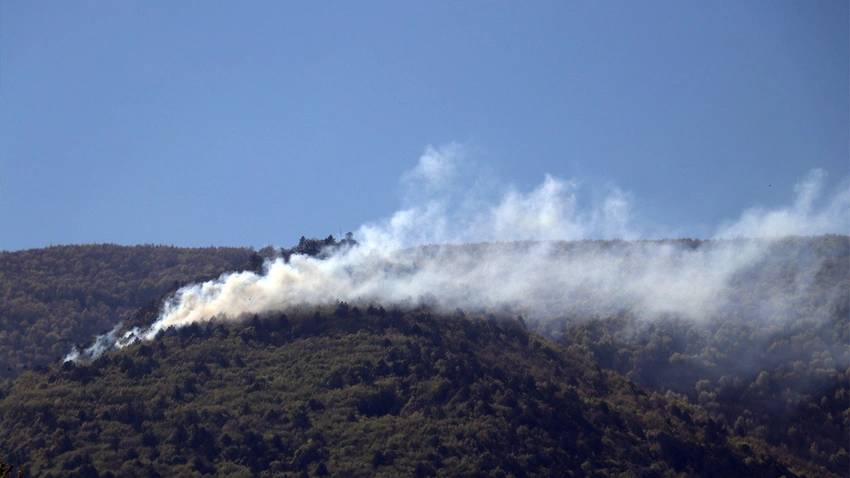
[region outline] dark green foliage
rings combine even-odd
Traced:
[[[845,235],[780,240],[761,264],[734,277],[729,301],[712,316],[697,322],[674,316],[643,318],[630,311],[612,309],[586,318],[587,304],[563,303],[563,320],[538,322],[489,311],[462,311],[444,314],[422,307],[415,309],[344,302],[257,315],[238,323],[197,325],[162,332],[155,341],[108,353],[89,364],[49,362],[71,348],[67,335],[82,343],[120,320],[144,326],[158,317],[161,294],[180,284],[229,269],[256,270],[276,251],[233,250],[103,246],[85,246],[0,254],[0,276],[7,286],[0,306],[1,342],[12,377],[0,390],[0,422],[7,433],[0,437],[0,477],[23,471],[28,476],[683,476],[849,476],[850,462],[847,452],[850,394],[847,345],[850,341],[850,240]],[[594,248],[620,251],[643,244],[602,241],[557,244],[563,250]],[[501,245],[458,245],[469,253]],[[704,244],[694,241],[672,241],[695,250]],[[69,286],[83,291],[67,297]]]
[[[627,313],[576,322],[561,322],[561,330],[552,332],[566,344],[600,364],[621,373],[643,385],[663,393],[672,392],[707,409],[711,417],[733,430],[739,437],[757,437],[769,445],[811,461],[837,475],[846,477],[850,471],[847,449],[850,432],[850,374],[847,345],[850,341],[850,240],[845,236],[825,236],[817,238],[790,238],[774,244],[771,254],[757,267],[734,278],[735,291],[722,313],[697,321],[674,317],[649,321]],[[757,299],[770,296],[769,303]]]
[[[300,239],[299,244],[289,249],[282,248],[280,254],[287,263],[293,254],[297,254],[316,257],[325,257],[342,248],[352,247],[358,244],[354,238],[352,232],[347,232],[345,239],[338,241],[331,235],[324,239],[311,238],[309,239],[303,236]]]
[[[15,468],[15,465],[9,465],[0,460],[0,478],[12,478],[12,474]],[[23,477],[23,470],[19,468],[17,473],[15,476],[19,477]]]
[[[212,279],[225,271],[235,269],[246,262],[252,251],[242,248],[183,248],[156,246],[139,246],[131,247],[105,244],[99,245],[62,246],[12,252],[0,252],[0,378],[14,377],[24,369],[47,364],[65,356],[75,343],[84,343],[121,321],[129,321],[143,305],[157,313],[160,302],[153,300],[187,282]]]
[[[284,323],[279,312],[221,329],[216,326],[164,334],[157,343],[137,345],[111,353],[88,365],[58,366],[21,376],[0,406],[3,430],[12,430],[0,442],[33,476],[90,476],[94,474],[188,476],[195,473],[225,476],[370,476],[381,475],[428,476],[587,476],[591,471],[597,476],[673,476],[677,473],[708,476],[794,476],[800,472],[753,437],[742,438],[678,396],[666,397],[639,387],[613,372],[604,372],[582,356],[525,331],[517,320],[442,317],[425,310],[390,312],[395,321],[383,326],[380,314],[364,314],[356,323],[335,313],[338,307],[288,311]],[[262,337],[290,328],[289,341],[280,345],[266,343]],[[245,329],[253,327],[265,331],[245,343]],[[769,451],[748,454],[743,446]],[[141,368],[147,373],[127,374]]]

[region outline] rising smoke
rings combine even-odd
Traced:
[[[844,187],[821,208],[815,206],[823,184],[823,172],[815,170],[796,186],[793,205],[775,210],[749,209],[736,221],[717,228],[716,238],[697,247],[674,241],[591,241],[587,239],[631,239],[640,236],[635,230],[630,195],[612,186],[600,202],[581,208],[578,199],[579,183],[547,175],[539,186],[527,193],[485,181],[459,188],[459,175],[468,169],[462,145],[454,144],[439,149],[428,147],[415,168],[402,177],[402,183],[411,193],[404,199],[405,207],[387,219],[362,226],[355,234],[360,244],[323,259],[299,255],[266,262],[264,275],[250,272],[231,273],[209,282],[185,286],[167,301],[157,321],[145,329],[121,330],[120,325],[83,351],[73,350],[65,360],[94,359],[106,350],[152,339],[161,330],[214,320],[235,320],[248,314],[261,314],[303,304],[326,304],[340,301],[405,305],[424,303],[439,309],[504,309],[538,322],[563,317],[568,312],[573,317],[626,309],[645,319],[664,313],[700,321],[724,308],[734,276],[765,257],[772,242],[787,235],[846,234],[850,218],[850,188]]]

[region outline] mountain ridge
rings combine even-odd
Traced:
[[[654,476],[684,473],[703,476],[710,465],[714,473],[742,468],[779,476],[845,476],[848,470],[848,320],[850,305],[850,237],[829,235],[777,239],[753,266],[730,276],[721,305],[712,304],[713,313],[700,321],[676,314],[646,314],[596,303],[596,313],[587,315],[587,307],[606,298],[593,292],[574,303],[559,300],[560,319],[544,321],[505,308],[488,306],[450,310],[434,296],[393,304],[357,301],[299,305],[161,331],[155,340],[114,351],[90,363],[62,365],[55,357],[66,353],[71,343],[58,341],[46,346],[44,336],[69,334],[92,335],[123,320],[125,326],[149,326],[161,317],[162,303],[181,284],[198,283],[228,271],[263,272],[262,258],[275,258],[277,250],[160,248],[101,245],[27,251],[12,257],[0,253],[0,276],[8,285],[0,307],[7,364],[35,363],[37,372],[11,366],[2,390],[4,428],[37,438],[0,441],[8,462],[19,462],[28,472],[91,475],[91,471],[122,474],[120,465],[101,442],[104,428],[126,427],[143,435],[119,445],[136,467],[123,473],[174,473],[157,456],[182,454],[168,447],[171,435],[145,405],[126,407],[145,392],[134,383],[190,363],[184,378],[268,365],[280,353],[295,363],[317,352],[309,343],[334,339],[336,355],[350,357],[345,340],[373,340],[369,367],[373,382],[351,382],[347,374],[320,375],[328,370],[309,372],[322,379],[302,386],[322,394],[339,392],[327,382],[352,389],[356,398],[321,412],[307,396],[290,397],[287,408],[263,402],[264,412],[298,421],[324,412],[338,417],[343,408],[366,420],[397,418],[403,409],[422,414],[434,394],[422,392],[418,403],[410,393],[411,383],[427,391],[443,383],[459,407],[489,411],[457,382],[445,364],[419,375],[390,359],[382,345],[423,341],[434,356],[451,354],[453,368],[480,370],[479,353],[532,354],[524,369],[539,369],[534,383],[555,383],[563,398],[569,378],[552,379],[545,363],[565,355],[586,376],[599,375],[614,396],[603,400],[610,410],[620,399],[629,411],[655,406],[635,390],[662,402],[660,423],[684,423],[684,429],[667,429],[633,418],[626,437],[599,425],[585,430],[623,446],[605,443],[605,460],[578,463],[564,457],[558,470]],[[334,455],[341,431],[328,424],[321,435],[324,445],[309,451],[306,469],[293,459],[302,442],[277,464],[238,462],[235,450],[227,458],[193,455],[178,466],[181,474],[212,472],[222,474],[245,467],[251,475],[277,467],[277,474],[383,473],[400,466],[414,474],[418,471],[405,464],[419,454],[370,448],[372,468],[345,464],[347,459],[362,462],[363,456]],[[642,248],[673,247],[699,251],[713,243],[681,239],[660,241],[591,241],[546,244],[547,253],[575,254],[590,250],[634,259]],[[412,257],[462,257],[471,263],[493,251],[541,247],[530,243],[422,246],[427,254]],[[180,423],[193,408],[174,401],[174,396],[196,396],[197,383],[178,381],[152,398],[165,415]],[[87,413],[82,405],[70,416],[54,403],[64,393],[73,398],[95,385],[108,416]],[[501,385],[499,399],[511,389],[547,410],[557,397],[523,385],[523,373]],[[418,469],[426,475],[464,471],[461,458],[431,449],[433,466]],[[492,462],[508,476],[549,469],[533,460],[527,456]],[[519,402],[507,401],[491,430],[517,430],[510,411]],[[208,453],[229,450],[225,432],[199,438]],[[203,348],[206,341],[214,361],[201,356],[181,357],[181,346]],[[294,439],[319,440],[306,428],[290,429],[291,422],[279,423]],[[491,391],[497,366],[475,377],[477,387]],[[79,306],[81,312],[57,319],[53,303]],[[152,285],[141,308],[131,290],[146,281]],[[592,424],[598,412],[582,407],[573,418]],[[240,344],[254,360],[233,352],[224,361],[222,351]],[[220,379],[218,388],[200,394],[239,393]],[[247,412],[241,426],[240,438],[257,423]],[[473,427],[467,412],[454,418],[453,426]],[[130,392],[111,396],[113,383],[124,383]],[[406,274],[417,264],[401,261],[392,266]],[[198,429],[191,419],[183,425],[187,440]],[[633,451],[648,452],[654,461],[634,460]],[[271,434],[253,445],[278,446]],[[221,431],[220,417],[201,428]],[[62,290],[91,291],[80,300]],[[18,313],[30,305],[48,314]],[[74,330],[89,318],[101,325]],[[476,330],[494,343],[464,335]],[[722,432],[723,444],[706,439]],[[143,256],[165,258],[145,265]],[[113,260],[82,260],[112,254]],[[75,258],[71,253],[89,249],[90,254]],[[262,385],[234,381],[251,390]],[[61,451],[47,445],[62,439]],[[440,328],[455,335],[441,340]],[[14,421],[17,413],[34,423]],[[559,430],[548,430],[542,436],[558,436]],[[680,463],[674,458],[677,453],[689,458]],[[494,450],[505,443],[489,440]],[[472,343],[476,353],[463,355]],[[313,362],[332,360],[320,354]],[[169,410],[176,402],[183,412]],[[61,251],[67,259],[52,259]],[[373,436],[374,444],[387,437]],[[84,426],[89,436],[78,436]],[[550,448],[570,450],[562,444]]]

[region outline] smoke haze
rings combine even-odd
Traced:
[[[580,182],[546,175],[539,186],[526,193],[486,177],[467,177],[475,168],[465,157],[464,145],[452,144],[441,148],[428,147],[416,166],[400,180],[407,193],[402,209],[383,220],[364,225],[354,234],[360,245],[344,248],[324,259],[301,255],[267,261],[263,275],[247,272],[227,274],[213,281],[183,287],[166,303],[158,320],[148,328],[119,332],[120,326],[83,351],[73,351],[65,360],[92,359],[111,348],[153,338],[160,330],[213,320],[235,320],[248,314],[260,314],[306,304],[326,304],[341,301],[403,306],[424,303],[441,310],[474,309],[509,311],[533,321],[580,318],[625,309],[642,318],[668,314],[699,321],[721,312],[727,303],[733,278],[765,259],[776,241],[785,236],[850,232],[850,189],[845,181],[839,191],[818,207],[824,174],[816,169],[798,183],[790,206],[778,209],[748,208],[738,220],[719,226],[714,239],[698,246],[682,241],[594,241],[598,239],[633,239],[643,236],[635,223],[631,194],[611,185],[599,201],[584,205],[579,199]]]

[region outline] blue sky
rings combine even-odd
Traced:
[[[846,189],[850,162],[848,3],[835,1],[741,2],[438,2],[99,2],[3,2],[0,6],[0,249],[15,250],[59,244],[93,243],[256,246],[296,244],[300,236],[323,237],[387,219],[407,204],[434,199],[410,183],[430,151],[462,150],[453,191],[487,189],[477,200],[498,199],[502,194],[530,195],[553,177],[570,186],[576,208],[590,216],[614,195],[627,203],[631,235],[711,237],[722,224],[738,220],[746,210],[780,208],[794,201],[794,188],[817,168],[823,172],[821,202]],[[596,228],[589,235],[616,237],[621,229]],[[850,224],[836,224],[836,232],[850,232]]]

